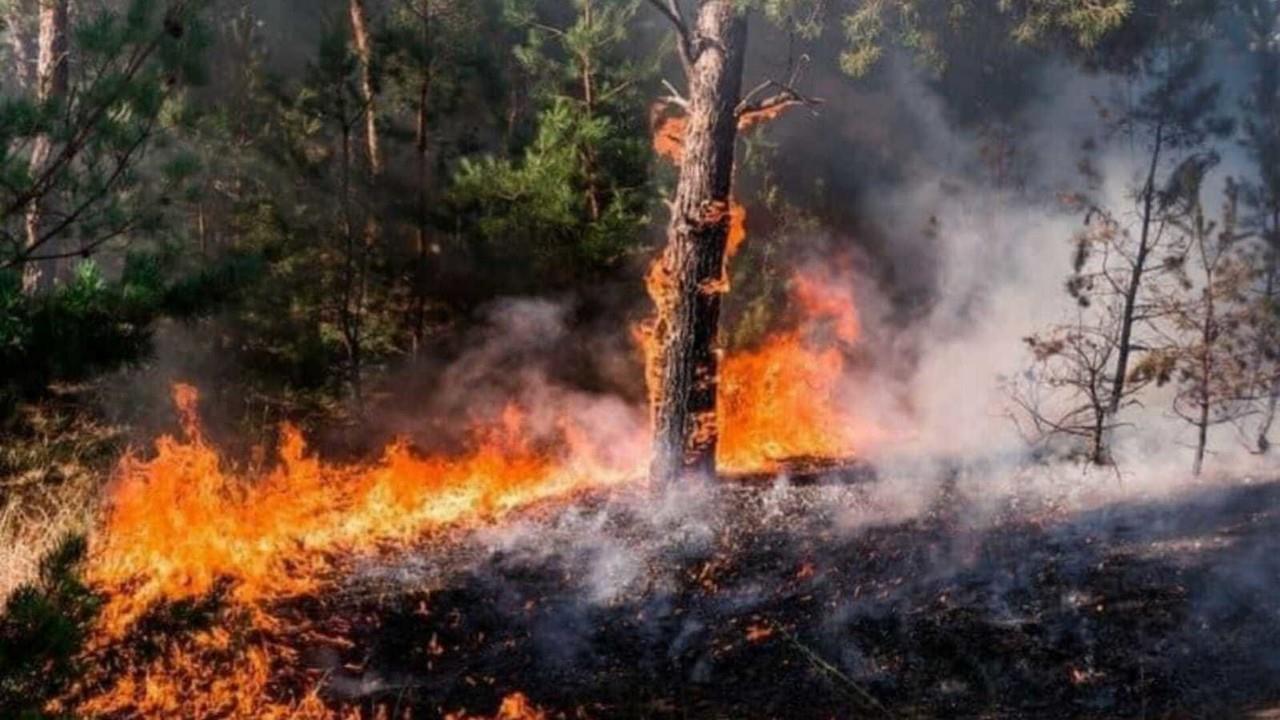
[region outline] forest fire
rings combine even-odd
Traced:
[[[108,594],[98,642],[105,648],[125,635],[158,602],[193,602],[224,589],[253,640],[235,639],[225,630],[202,631],[159,657],[148,660],[78,707],[83,712],[110,715],[125,712],[156,718],[183,708],[192,716],[333,717],[313,693],[284,704],[269,699],[273,672],[292,652],[271,639],[282,624],[267,608],[274,600],[323,590],[343,557],[416,541],[432,533],[493,520],[540,501],[621,485],[643,477],[645,453],[607,451],[570,417],[564,417],[554,438],[534,438],[520,409],[509,405],[498,418],[472,428],[466,452],[451,456],[421,456],[401,441],[388,446],[379,460],[363,466],[328,463],[310,454],[298,429],[282,427],[277,467],[261,472],[232,468],[206,438],[197,414],[198,391],[188,385],[176,385],[174,391],[184,436],[158,438],[153,458],[126,457],[118,469],[107,520],[95,547],[89,579]],[[857,423],[837,406],[844,365],[841,346],[856,341],[858,324],[850,299],[815,275],[796,275],[791,293],[799,318],[794,328],[768,337],[756,348],[727,357],[720,399],[725,427],[720,461],[728,472],[770,472],[790,457],[844,457],[855,451]],[[497,718],[541,718],[518,696],[504,703]],[[230,667],[209,668],[214,661]]]
[[[949,718],[1280,717],[1280,352],[1280,3],[1101,0],[975,4],[887,2],[746,3],[742,0],[449,0],[204,3],[173,0],[6,2],[0,21],[0,257],[0,719],[600,720],[606,718]]]
[[[375,461],[347,464],[325,461],[309,450],[298,428],[281,426],[276,463],[268,468],[235,466],[208,438],[198,415],[198,391],[181,383],[172,389],[183,435],[158,438],[152,457],[129,454],[120,462],[110,492],[106,519],[93,544],[88,579],[107,596],[93,647],[105,654],[145,626],[156,607],[195,605],[214,597],[222,604],[217,628],[196,630],[159,653],[131,655],[113,662],[124,669],[87,680],[72,708],[91,715],[282,717],[338,717],[310,686],[282,692],[278,672],[299,662],[295,647],[283,638],[314,634],[307,620],[280,614],[275,608],[296,598],[322,596],[354,558],[411,546],[434,536],[486,526],[512,512],[545,502],[637,483],[645,474],[650,438],[603,439],[569,408],[543,408],[557,417],[550,432],[535,429],[524,409],[514,404],[466,429],[463,447],[451,454],[424,454],[403,441],[392,442]],[[848,280],[812,270],[795,273],[790,282],[788,311],[778,317],[781,329],[723,358],[718,401],[722,436],[717,459],[729,474],[780,472],[789,460],[845,459],[871,436],[845,408],[846,353],[859,339],[860,325]],[[668,159],[679,161],[683,119],[669,116],[655,127],[655,148]],[[502,702],[495,717],[516,720],[546,717],[524,694],[510,693]],[[734,201],[729,207],[726,265],[746,239],[746,208]],[[665,286],[659,258],[648,276],[649,291],[660,303]],[[652,332],[641,332],[648,367],[652,365]],[[715,292],[729,291],[727,268]],[[744,128],[768,118],[744,117]],[[467,711],[449,711],[454,718],[475,717]]]
[[[745,473],[775,470],[783,461],[806,458],[848,458],[855,454],[859,441],[871,437],[839,399],[846,369],[844,352],[857,341],[860,329],[854,297],[846,282],[814,272],[796,272],[791,279],[789,299],[797,317],[791,327],[768,336],[756,346],[728,353],[722,362],[718,390],[720,440],[717,450],[717,465],[727,472]],[[659,325],[673,298],[664,257],[655,258],[646,278],[647,290],[657,309],[656,317],[634,333],[644,352],[651,403],[656,392]],[[679,108],[661,101],[650,108],[654,153],[679,167],[688,120]],[[728,228],[721,281],[707,292],[730,292],[729,266],[747,238],[747,212],[741,203],[732,199],[728,206]],[[739,131],[748,131],[778,117],[791,105],[783,104],[739,116]]]
[[[222,580],[235,580],[234,597],[244,602],[309,591],[323,578],[329,553],[365,551],[454,525],[491,519],[541,500],[632,481],[643,475],[644,441],[638,440],[628,452],[604,447],[571,417],[562,417],[555,437],[533,438],[520,408],[509,404],[497,419],[471,428],[467,451],[455,456],[420,456],[401,441],[388,446],[377,463],[347,466],[328,463],[309,454],[299,430],[283,426],[276,468],[256,474],[232,469],[206,439],[197,414],[198,392],[181,383],[173,389],[185,436],[158,438],[154,458],[125,457],[120,466],[91,576],[96,583],[129,590],[112,595],[107,627],[120,632],[152,601],[200,597]],[[790,458],[845,457],[856,451],[856,421],[838,403],[845,366],[842,350],[857,340],[858,323],[851,295],[815,274],[797,274],[792,282],[792,298],[799,318],[793,328],[770,335],[756,348],[730,354],[724,364],[720,401],[725,431],[720,462],[730,472],[767,472]]]
[[[472,428],[470,450],[456,457],[418,456],[402,443],[389,445],[379,462],[366,466],[336,466],[307,455],[302,435],[289,425],[282,428],[278,467],[257,477],[243,476],[227,468],[219,453],[205,441],[196,413],[197,392],[189,386],[179,384],[173,393],[183,418],[185,438],[160,437],[153,459],[125,458],[120,467],[108,517],[97,551],[91,579],[105,586],[128,590],[113,594],[106,627],[121,632],[151,601],[200,597],[221,580],[233,579],[235,598],[244,602],[308,591],[322,578],[329,553],[365,551],[386,543],[409,541],[435,529],[490,518],[546,498],[564,496],[582,488],[615,484],[633,477],[636,457],[627,462],[608,457],[566,418],[560,437],[540,446],[527,435],[522,412],[510,405],[494,423]]]
[[[808,458],[849,459],[875,434],[848,407],[842,386],[846,378],[845,351],[857,341],[860,330],[851,290],[812,272],[793,275],[789,295],[799,318],[793,328],[770,335],[757,347],[727,354],[723,362],[718,404],[723,428],[718,451],[719,466],[728,472],[754,472],[774,470],[784,461]]]

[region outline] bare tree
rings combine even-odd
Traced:
[[[1167,377],[1167,370],[1147,363],[1138,373],[1129,373],[1118,389],[1113,376],[1122,343],[1132,343],[1132,333],[1126,338],[1122,332],[1125,323],[1148,322],[1156,318],[1152,309],[1129,313],[1124,279],[1130,277],[1134,256],[1130,254],[1133,238],[1113,216],[1095,207],[1086,214],[1086,228],[1076,236],[1075,270],[1066,287],[1078,303],[1074,318],[1023,340],[1032,352],[1034,363],[1021,382],[1013,383],[1010,394],[1019,411],[1015,417],[1030,441],[1043,444],[1058,438],[1074,438],[1085,442],[1088,461],[1100,465],[1112,462],[1108,439],[1118,420],[1112,407],[1127,407],[1149,383]]]
[[[1087,436],[1090,461],[1100,464],[1111,462],[1108,436],[1120,423],[1119,415],[1151,383],[1169,379],[1168,358],[1156,352],[1157,326],[1171,310],[1161,299],[1170,285],[1178,285],[1186,250],[1174,222],[1184,210],[1178,203],[1217,161],[1215,153],[1202,151],[1210,139],[1227,134],[1231,124],[1211,113],[1220,90],[1217,85],[1199,83],[1204,54],[1202,42],[1194,38],[1162,43],[1146,58],[1138,81],[1146,87],[1136,103],[1119,111],[1102,108],[1109,132],[1142,149],[1142,172],[1132,190],[1133,209],[1114,210],[1086,196],[1073,196],[1068,200],[1084,209],[1086,229],[1076,236],[1072,271],[1066,287],[1080,308],[1078,319],[1026,340],[1033,351],[1039,380],[1058,392],[1053,402],[1023,388],[1013,395],[1038,439],[1052,435]],[[1099,386],[1098,363],[1104,361],[1107,381]]]
[[[1203,469],[1211,427],[1238,421],[1254,412],[1253,398],[1257,383],[1247,329],[1251,307],[1247,301],[1247,291],[1257,273],[1240,250],[1243,238],[1238,229],[1239,187],[1229,179],[1220,223],[1207,218],[1199,197],[1199,186],[1186,188],[1187,195],[1176,202],[1184,208],[1175,221],[1186,250],[1183,281],[1175,294],[1163,298],[1169,309],[1164,333],[1168,344],[1161,352],[1167,355],[1177,388],[1172,407],[1174,414],[1195,429],[1193,472],[1198,476]]]

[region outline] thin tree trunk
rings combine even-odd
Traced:
[[[697,44],[689,72],[689,107],[681,168],[668,231],[668,243],[658,266],[666,288],[657,299],[655,392],[653,412],[654,450],[650,473],[652,483],[670,483],[686,475],[714,475],[718,434],[716,411],[718,361],[716,343],[721,301],[737,123],[735,108],[739,101],[748,23],[731,0],[704,0],[700,6],[693,34]]]
[[[1205,302],[1205,316],[1202,326],[1200,369],[1201,375],[1200,381],[1199,414],[1197,418],[1197,444],[1193,466],[1193,474],[1198,477],[1202,472],[1206,449],[1212,399],[1212,378],[1215,371],[1213,363],[1213,345],[1216,333],[1216,308],[1214,298],[1214,275],[1212,270],[1206,270],[1207,282],[1204,292]]]
[[[430,251],[428,232],[429,217],[428,194],[429,166],[429,105],[432,76],[432,61],[428,58],[419,87],[417,102],[415,137],[417,188],[417,209],[415,241],[416,263],[414,267],[410,324],[412,351],[415,356],[419,353],[424,340],[426,318],[428,266]],[[422,40],[424,48],[430,53],[431,43],[430,1],[426,0],[422,3]]]
[[[365,0],[349,0],[349,11],[355,48],[360,67],[360,88],[363,111],[369,187],[375,188],[383,170],[383,161],[377,123],[377,88],[374,80],[373,51]],[[354,271],[352,294],[353,307],[349,310],[351,327],[349,343],[353,390],[358,408],[363,411],[362,377],[363,323],[368,302],[368,283],[373,251],[380,233],[377,213],[366,209],[363,237],[358,249],[359,257],[352,260]],[[348,177],[346,193],[350,192]]]
[[[1143,203],[1139,246],[1125,294],[1118,345],[1118,356],[1112,383],[1112,391],[1109,400],[1108,414],[1113,418],[1119,412],[1127,379],[1138,296],[1151,246],[1151,232],[1155,195],[1155,182],[1163,141],[1163,125],[1158,125],[1156,131],[1149,170],[1144,188]]]
[[[1094,417],[1094,426],[1092,430],[1090,460],[1095,465],[1101,466],[1107,464],[1108,458],[1106,437],[1107,419],[1107,409],[1095,401],[1093,405]]]
[[[38,101],[43,104],[66,95],[69,81],[67,29],[68,19],[68,0],[41,0],[40,8],[36,92]],[[44,217],[48,198],[46,193],[34,197],[28,206],[26,220],[27,247],[33,249],[40,244],[44,228]],[[51,280],[46,273],[45,261],[29,260],[23,266],[23,291],[31,294],[48,285]],[[30,160],[31,173],[34,178],[50,159],[53,146],[51,136],[42,134],[35,139]]]
[[[356,255],[357,251],[351,200],[351,159],[352,129],[344,118],[341,138],[340,167],[342,231],[345,250],[343,261],[343,273],[339,312],[339,319],[348,358],[348,375],[354,397],[358,408],[363,408],[361,343],[360,328],[358,320],[359,302],[356,298],[358,280],[356,276],[359,262]]]
[[[18,1],[10,4],[5,20],[14,69],[12,77],[17,89],[25,91],[32,86],[36,70],[35,61],[37,51],[37,43],[23,17],[29,12],[29,3]]]
[[[381,174],[382,160],[376,112],[377,92],[373,71],[372,44],[368,24],[368,17],[364,0],[349,0],[349,11],[356,53],[360,64],[361,92],[365,107],[365,129],[370,175],[376,177]]]
[[[1274,318],[1269,321],[1273,327],[1273,333],[1263,333],[1257,355],[1257,367],[1262,368],[1270,367],[1273,377],[1268,385],[1265,408],[1255,442],[1258,454],[1266,454],[1270,451],[1271,445],[1269,436],[1280,406],[1280,357],[1267,357],[1276,353],[1276,349],[1271,347],[1268,338],[1274,338],[1274,325],[1280,322],[1280,318]],[[1266,284],[1264,298],[1266,303],[1274,304],[1280,282],[1280,208],[1273,208],[1271,218],[1271,226],[1268,238]]]
[[[601,213],[600,194],[596,174],[597,160],[595,148],[589,142],[584,149],[586,184],[586,199],[591,220],[596,221],[600,219]],[[585,117],[589,123],[593,119],[595,111],[595,96],[593,59],[589,50],[582,52],[579,58],[582,74],[582,87]],[[583,17],[587,28],[592,28],[594,23],[593,0],[586,0],[583,4]]]
[[[411,324],[412,349],[414,354],[418,353],[425,335],[426,295],[426,285],[430,252],[428,233],[428,200],[427,193],[428,171],[428,102],[430,87],[429,79],[424,78],[420,87],[418,102],[415,145],[417,166],[417,178],[418,190],[415,239],[416,263],[413,276],[413,294]]]

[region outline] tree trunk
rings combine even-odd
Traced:
[[[715,347],[723,287],[724,259],[729,225],[729,206],[737,129],[736,106],[739,102],[747,31],[747,19],[735,9],[734,0],[703,0],[692,34],[693,58],[689,72],[689,105],[681,168],[668,231],[668,241],[658,268],[664,288],[659,293],[654,337],[657,343],[654,371],[656,386],[653,411],[654,449],[649,479],[655,483],[669,483],[689,474],[714,475],[718,433],[716,418],[718,353]]]
[[[1270,357],[1275,351],[1267,341],[1268,336],[1275,336],[1265,331],[1257,353],[1257,367],[1262,368],[1270,367],[1273,376],[1267,388],[1266,403],[1255,442],[1258,454],[1268,454],[1271,448],[1271,444],[1269,436],[1280,407],[1280,371],[1277,367],[1280,363],[1280,358]],[[1267,237],[1268,243],[1266,254],[1266,283],[1264,293],[1264,301],[1274,308],[1277,298],[1277,286],[1280,282],[1280,208],[1273,208],[1270,219],[1271,223]],[[1268,321],[1274,326],[1280,319],[1271,317]]]
[[[417,170],[417,199],[415,241],[416,262],[413,273],[413,298],[411,306],[411,336],[414,356],[419,353],[425,334],[427,296],[427,283],[431,251],[428,233],[429,214],[427,187],[429,173],[428,138],[429,125],[428,104],[430,92],[430,78],[428,74],[420,84],[417,112],[415,145]]]
[[[433,75],[433,60],[427,59],[418,89],[415,135],[417,198],[415,238],[414,242],[416,258],[412,279],[412,299],[410,307],[410,331],[413,356],[417,356],[421,350],[425,334],[427,302],[427,286],[431,249],[428,235],[429,225],[428,187],[429,175],[429,105]],[[421,7],[421,40],[427,52],[431,53],[431,9],[429,0],[423,0]]]
[[[29,12],[28,2],[13,2],[9,5],[5,19],[13,64],[12,78],[18,90],[26,90],[32,86],[35,72],[35,60],[37,49],[34,35],[25,19]]]
[[[1106,435],[1108,413],[1106,407],[1101,407],[1095,402],[1093,406],[1094,412],[1094,421],[1090,441],[1090,460],[1094,465],[1101,466],[1106,465],[1109,459]]]
[[[1119,412],[1127,379],[1127,372],[1132,344],[1132,335],[1139,292],[1152,242],[1151,237],[1151,227],[1154,219],[1155,183],[1164,136],[1162,125],[1157,127],[1148,174],[1144,188],[1139,246],[1126,290],[1118,344],[1118,354],[1109,402],[1108,413],[1112,418]]]
[[[1205,316],[1201,329],[1200,385],[1199,412],[1196,423],[1197,433],[1197,443],[1193,466],[1193,475],[1199,477],[1202,471],[1206,452],[1213,392],[1212,379],[1216,370],[1213,361],[1213,352],[1216,339],[1216,308],[1214,296],[1214,275],[1212,271],[1206,271],[1207,280],[1204,292],[1205,304]]]
[[[37,71],[35,80],[37,100],[42,104],[66,95],[69,81],[67,28],[68,20],[68,0],[41,0],[40,8]],[[27,210],[26,221],[27,247],[33,249],[40,245],[44,224],[46,196],[42,194],[33,198]],[[30,259],[23,266],[23,290],[30,295],[50,282],[45,272],[45,261]],[[49,160],[52,150],[52,139],[47,133],[35,138],[30,163],[33,177],[38,176],[40,170]]]
[[[381,174],[382,162],[380,143],[377,125],[376,101],[377,95],[372,63],[372,46],[368,24],[368,18],[364,0],[349,0],[349,11],[354,43],[361,70],[361,93],[365,106],[364,111],[366,140],[370,175],[376,177]]]
[[[352,207],[352,171],[351,152],[353,128],[344,115],[341,135],[340,162],[341,223],[343,236],[344,251],[338,315],[348,362],[348,377],[357,408],[363,413],[361,307],[358,297],[359,281],[357,274],[361,265],[356,240]],[[340,103],[340,112],[346,111]]]

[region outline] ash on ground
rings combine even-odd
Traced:
[[[1204,485],[1171,498],[1106,504],[1087,510],[1068,510],[1043,502],[1031,508],[1009,501],[974,520],[967,499],[944,488],[910,516],[878,522],[872,483],[697,487],[660,496],[637,492],[539,508],[490,528],[422,545],[414,552],[362,562],[339,593],[293,602],[279,612],[308,616],[314,629],[302,648],[311,675],[324,678],[324,696],[335,703],[422,717],[496,708],[503,695],[520,690],[552,717],[713,717],[736,718],[979,717],[989,718],[1264,717],[1280,698],[1280,481]]]

